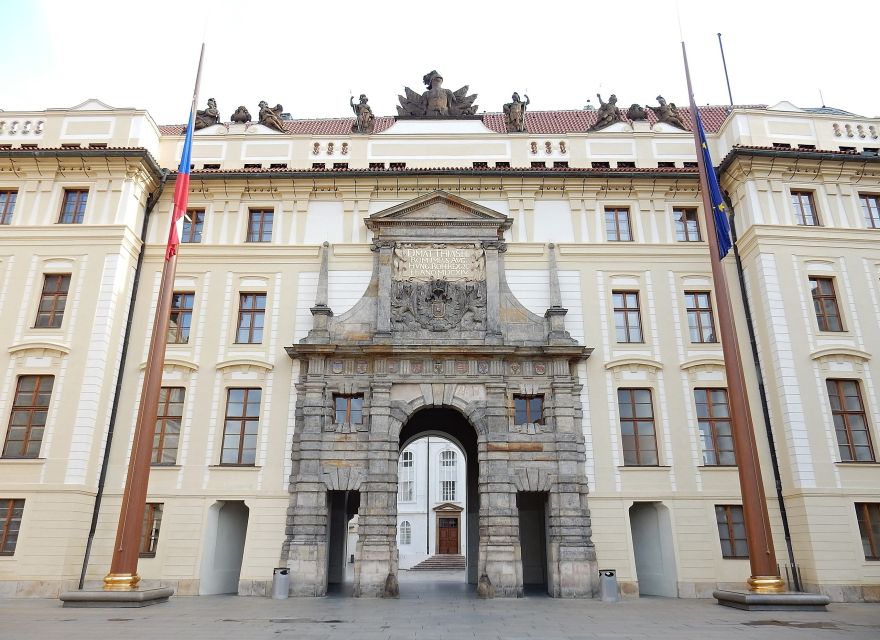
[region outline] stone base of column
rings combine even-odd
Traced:
[[[593,598],[598,596],[598,565],[592,548],[551,545],[550,572],[550,596],[561,598]]]
[[[169,587],[147,589],[136,589],[128,591],[96,590],[87,590],[67,592],[60,595],[60,599],[63,603],[63,607],[68,608],[138,608],[167,602],[175,590]]]
[[[719,590],[712,593],[719,605],[751,611],[767,610],[772,611],[825,611],[830,598],[824,595],[811,593],[797,592],[765,593],[757,593],[745,590]]]
[[[353,594],[354,597],[395,598],[399,596],[399,589],[397,573],[397,549],[384,544],[374,545],[362,544],[358,543],[359,549]]]
[[[518,545],[496,544],[494,545],[481,545],[481,561],[482,569],[478,585],[478,592],[480,597],[517,598],[523,596],[522,567]],[[491,585],[491,588],[482,593],[479,588],[484,585]]]
[[[295,544],[290,544],[288,563],[291,579],[290,595],[296,597],[325,596],[327,591],[327,568],[326,545],[320,544]]]

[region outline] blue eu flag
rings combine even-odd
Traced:
[[[732,247],[730,227],[727,215],[728,208],[724,201],[717,179],[706,141],[705,133],[698,110],[694,109],[694,117],[697,124],[704,166],[706,170],[706,182],[708,186],[716,230],[716,239],[719,252],[719,259],[723,259]]]

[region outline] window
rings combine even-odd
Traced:
[[[676,240],[682,242],[697,242],[701,241],[699,224],[696,209],[677,208],[679,209],[673,209],[673,217],[675,226]]]
[[[254,209],[249,211],[248,228],[246,242],[271,242],[274,211],[269,209]]]
[[[260,163],[245,163],[244,166],[245,169],[262,169],[262,164]]]
[[[13,190],[0,190],[0,225],[6,225],[11,224],[14,209],[17,196],[17,191]]]
[[[773,148],[782,149],[792,149],[791,144],[787,143],[781,143],[773,142],[772,144]]]
[[[530,164],[531,168],[546,168],[546,163],[542,161],[532,161]]]
[[[402,502],[409,502],[414,501],[414,457],[412,451],[404,451],[401,455],[399,463],[398,476],[398,500]]]
[[[21,499],[0,499],[0,556],[5,555],[13,555],[14,553],[19,534],[25,500]]]
[[[3,453],[3,458],[37,458],[40,450],[54,379],[52,375],[26,375],[18,377]]]
[[[167,344],[187,344],[189,339],[195,292],[174,292],[172,298],[170,317],[167,340]]]
[[[685,291],[685,300],[691,343],[713,343],[717,342],[715,330],[710,292],[689,292]]]
[[[880,503],[856,503],[855,506],[857,517],[865,558],[867,560],[880,560]],[[0,525],[2,525],[2,511],[0,511]],[[0,553],[4,549],[0,544]]]
[[[388,164],[391,169],[405,169],[406,167],[406,163],[404,162],[392,162]]]
[[[71,278],[71,274],[45,274],[43,285],[34,328],[61,328]]]
[[[88,190],[84,189],[64,189],[62,206],[59,223],[68,224],[82,224],[88,195]]]
[[[827,379],[826,383],[839,450],[841,462],[871,462],[875,460],[866,414],[862,400],[858,381],[842,379]]]
[[[488,162],[472,162],[473,168],[488,168]]]
[[[605,169],[610,168],[610,162],[604,161],[595,161],[590,163],[592,168]]]
[[[456,451],[446,450],[440,453],[440,492],[442,501],[456,501],[457,458]]]
[[[791,194],[797,224],[807,226],[820,226],[820,222],[816,210],[812,192],[806,191],[792,191]]]
[[[204,210],[189,210],[184,214],[183,223],[183,233],[181,241],[184,243],[201,243],[203,226],[205,213]]]
[[[318,170],[322,170],[326,167],[325,163],[321,162],[314,162],[316,163],[312,163],[312,169]]]
[[[717,523],[723,558],[748,558],[749,554],[745,530],[743,508],[739,505],[715,505]]]
[[[270,169],[286,169],[288,168],[288,164],[286,163],[271,163],[270,165]]]
[[[399,538],[400,540],[399,545],[411,545],[412,531],[411,523],[408,521],[402,521],[400,524]]]
[[[230,388],[228,391],[221,462],[222,465],[254,465],[255,461],[261,397],[261,388]]]
[[[544,395],[514,395],[514,422],[517,425],[534,424],[544,424],[543,409]]]
[[[626,291],[613,291],[612,296],[617,342],[622,343],[642,343],[643,339],[640,317],[639,300],[638,292]]]
[[[662,161],[658,162],[658,168],[675,168],[675,162],[667,161]]]
[[[730,418],[727,391],[721,388],[696,388],[694,392],[698,423],[703,445],[703,464],[707,466],[732,466],[736,464]]]
[[[509,168],[510,166],[510,162],[496,162],[495,165],[496,168]]]
[[[570,166],[569,165],[568,161],[554,161],[553,164],[553,168],[567,168]]]
[[[338,394],[334,395],[335,421],[336,424],[363,424],[363,394],[350,395]]]
[[[162,387],[160,391],[154,435],[152,458],[152,465],[172,465],[176,463],[179,438],[181,426],[185,393],[185,387]]]
[[[819,331],[839,332],[843,331],[834,285],[833,278],[823,277],[810,277],[809,280]]]
[[[162,516],[163,507],[163,503],[147,503],[145,506],[144,517],[140,544],[139,557],[154,557],[157,549]]]
[[[635,162],[631,161],[620,161],[616,164],[617,168],[635,168]]]
[[[384,169],[385,167],[385,163],[381,162],[370,162],[368,165],[369,169]]]
[[[868,228],[876,229],[880,228],[880,196],[876,195],[859,194],[860,201],[865,223]],[[0,215],[2,215],[2,203],[3,193],[0,191]]]
[[[262,344],[266,301],[266,293],[241,293],[236,339],[236,343],[247,344]]]
[[[218,163],[207,163],[203,165],[203,169],[206,170],[219,170],[222,166]],[[191,170],[193,166],[194,165],[191,165]]]
[[[350,165],[346,162],[336,162],[334,163],[333,164],[333,169],[348,169]]]
[[[629,209],[625,208],[605,208],[605,220],[607,239],[609,241],[632,241],[629,213]]]
[[[620,388],[618,392],[618,399],[625,466],[658,466],[658,459],[652,401],[652,394],[650,389],[634,389]]]

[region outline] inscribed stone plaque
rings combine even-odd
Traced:
[[[459,281],[481,281],[485,279],[485,260],[482,247],[477,243],[399,243],[394,250],[392,278],[398,281],[402,280],[425,282],[437,279],[450,282]]]

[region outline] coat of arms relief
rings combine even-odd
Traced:
[[[442,332],[458,329],[464,331],[484,331],[486,320],[486,294],[485,259],[482,247],[477,243],[400,243],[395,246],[393,256],[391,302],[391,318],[394,329],[398,331],[412,331],[425,330]]]

